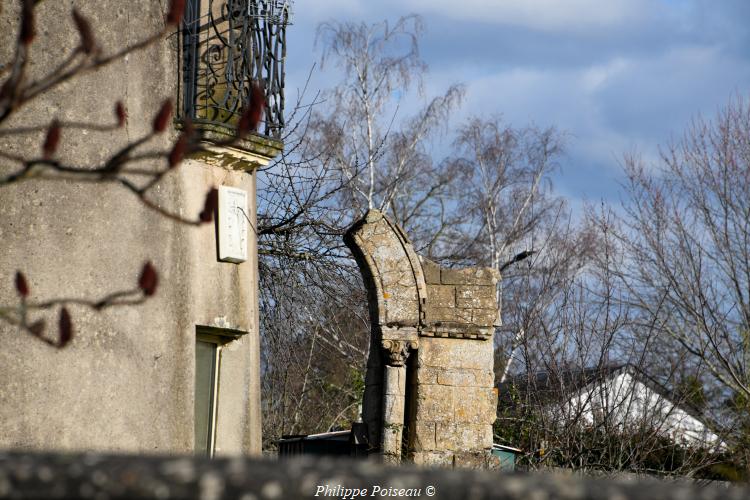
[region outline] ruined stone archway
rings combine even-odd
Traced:
[[[404,450],[408,459],[418,463],[446,465],[485,465],[491,461],[489,450],[492,445],[492,425],[495,419],[497,398],[493,390],[493,334],[497,308],[494,292],[499,273],[488,268],[444,269],[417,254],[403,230],[378,210],[372,210],[350,228],[344,239],[355,256],[367,289],[371,326],[371,341],[365,381],[363,416],[371,446],[378,449],[386,461],[398,463]]]
[[[370,352],[365,379],[365,390],[363,402],[363,416],[371,445],[378,446],[387,458],[397,461],[400,456],[403,434],[406,386],[406,361],[410,352],[418,347],[418,334],[422,321],[423,309],[422,302],[426,300],[427,292],[421,265],[411,243],[400,228],[377,210],[370,210],[365,217],[351,227],[345,236],[345,242],[354,255],[363,277],[367,292],[371,326]]]

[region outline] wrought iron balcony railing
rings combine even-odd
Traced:
[[[290,21],[290,0],[188,0],[182,28],[180,108],[183,117],[189,117],[198,124],[218,125],[233,128],[250,98],[253,81],[259,81],[265,89],[266,103],[264,122],[260,128],[260,133],[278,139],[284,124],[284,63],[286,52],[286,27]]]

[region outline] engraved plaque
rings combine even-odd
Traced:
[[[249,215],[247,204],[247,192],[239,188],[221,186],[217,189],[219,194],[218,201],[219,206],[218,218],[219,260],[227,262],[240,263],[247,260],[247,243],[248,239]]]

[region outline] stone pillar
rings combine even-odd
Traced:
[[[413,420],[415,427],[409,448],[409,458],[418,464],[460,467],[495,467],[493,455],[489,454],[493,443],[493,426],[496,416],[497,398],[493,390],[494,378],[493,364],[494,360],[493,334],[497,311],[495,296],[495,286],[499,277],[495,271],[481,268],[445,269],[422,257],[422,263],[428,294],[425,306],[425,324],[420,332],[420,347],[416,362],[416,400]]]
[[[398,340],[384,340],[382,344],[386,361],[383,372],[383,397],[381,441],[381,452],[385,463],[399,463],[401,459],[401,451],[403,435],[405,411],[406,377],[406,361],[409,355],[409,351],[416,347],[416,343]]]

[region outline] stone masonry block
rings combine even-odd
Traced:
[[[424,278],[427,285],[434,284],[441,284],[440,271],[440,266],[434,262],[430,261],[430,260],[420,256]]]
[[[437,384],[443,385],[469,387],[476,385],[475,373],[471,370],[444,369],[437,372]]]
[[[458,369],[442,370],[451,375],[447,375],[453,383],[449,384],[459,387],[475,387],[492,388],[494,385],[494,372],[489,369],[479,369],[462,368]]]
[[[480,450],[482,451],[462,452],[457,452],[454,454],[453,461],[454,468],[492,470],[501,468],[500,458],[491,454],[489,450]]]
[[[457,387],[454,391],[454,408],[453,421],[456,423],[487,424],[492,425],[496,419],[497,403],[496,397],[491,388],[477,387]]]
[[[431,367],[423,366],[425,367],[418,367],[416,371],[417,383],[419,386],[427,384],[428,385],[434,385],[438,383],[437,381],[438,375],[442,370],[441,368]]]
[[[403,430],[403,426],[399,425],[386,423],[383,428],[382,443],[382,451],[387,454],[399,455],[401,450]]]
[[[468,268],[466,269],[441,269],[441,283],[446,284],[469,285],[495,285],[499,275],[494,271],[488,268]]]
[[[463,368],[492,371],[494,366],[493,342],[462,339],[440,338],[423,338],[417,351],[419,367],[429,366],[443,368]]]
[[[488,369],[486,370],[473,370],[475,380],[478,387],[493,388],[495,380],[495,375],[493,370]]]
[[[411,445],[414,451],[436,450],[436,424],[433,422],[421,422],[417,421],[414,425],[413,436],[413,441]]]
[[[453,453],[449,452],[430,451],[426,452],[415,452],[410,456],[414,464],[431,467],[453,467]]]
[[[481,424],[468,424],[436,423],[436,442],[437,448],[441,450],[468,451],[476,450],[477,451],[491,448],[493,436],[491,425]]]
[[[428,287],[428,305],[432,308],[452,308],[456,307],[456,287],[447,285],[432,285]]]
[[[479,326],[488,327],[493,326],[497,318],[497,314],[498,314],[496,309],[472,309],[472,323]]]
[[[417,422],[443,421],[453,415],[453,388],[449,386],[433,385],[420,385],[418,389],[415,412]]]
[[[431,323],[440,322],[472,323],[472,310],[468,309],[458,309],[454,307],[446,308],[448,307],[436,307],[428,306],[426,309],[426,320]]]
[[[462,308],[487,309],[496,309],[496,292],[495,287],[489,286],[471,286],[465,285],[456,287],[456,303],[457,307]]]
[[[478,369],[462,368],[458,369],[423,366],[416,370],[418,384],[433,384],[463,387],[477,387],[492,388],[494,381],[494,374],[492,370],[488,369]]]

